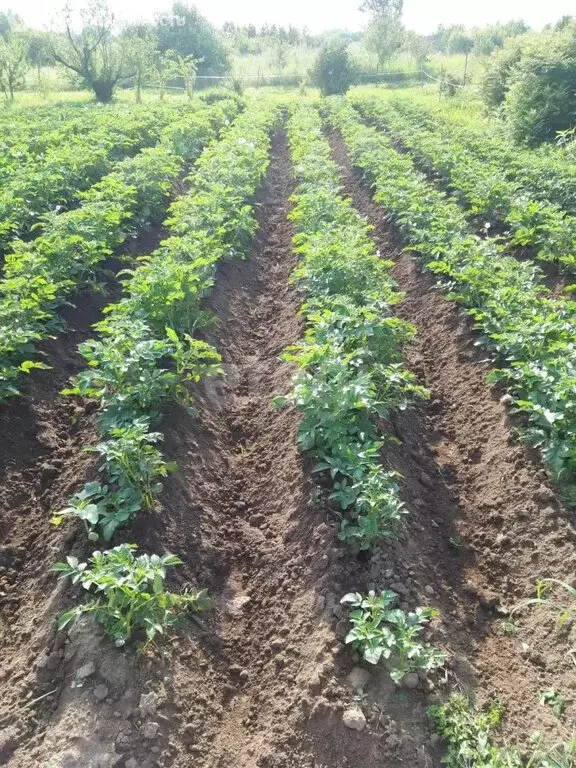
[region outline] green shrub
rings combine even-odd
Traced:
[[[323,95],[345,94],[355,80],[355,70],[345,42],[338,39],[331,39],[323,45],[310,72],[311,82],[318,87]]]
[[[554,139],[557,133],[572,128],[576,123],[576,104],[574,97],[576,90],[576,27],[567,27],[564,31],[519,37],[506,42],[505,47],[491,57],[480,83],[480,91],[487,106],[493,108],[502,107],[512,136],[517,141],[531,145]]]
[[[479,86],[482,99],[489,108],[499,108],[503,103],[510,84],[510,77],[521,58],[530,38],[526,35],[518,38],[512,38],[506,41],[505,45],[488,59],[485,69],[480,79]]]
[[[518,141],[532,145],[555,139],[557,132],[569,129],[576,124],[576,36],[573,32],[565,34],[543,37],[538,45],[531,48],[529,56],[523,56],[514,69],[504,104],[505,112],[511,134]]]

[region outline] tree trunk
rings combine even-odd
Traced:
[[[136,90],[136,103],[141,105],[142,101],[141,86],[140,78],[137,79]]]
[[[94,81],[90,84],[98,101],[102,103],[110,103],[113,97],[114,83],[107,81]]]
[[[467,72],[468,60],[468,52],[466,52],[465,55],[465,63],[463,81],[463,85],[466,85]]]

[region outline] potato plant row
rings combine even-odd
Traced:
[[[46,154],[61,146],[82,142],[88,134],[101,132],[106,127],[115,132],[115,139],[122,140],[122,119],[132,120],[134,115],[142,113],[142,108],[132,105],[116,105],[105,107],[95,105],[65,106],[42,108],[23,108],[19,110],[10,110],[0,117],[0,182],[6,183],[15,172],[20,172],[23,167],[37,167],[46,161]]]
[[[119,527],[127,525],[138,512],[150,509],[162,487],[161,482],[171,469],[159,450],[162,435],[156,429],[163,407],[171,400],[192,409],[193,405],[186,383],[220,372],[220,358],[216,350],[192,335],[208,318],[201,302],[213,285],[218,262],[244,256],[256,229],[252,200],[269,164],[270,133],[280,114],[275,106],[256,103],[238,117],[220,140],[212,144],[202,153],[189,179],[190,191],[172,205],[167,225],[172,235],[136,269],[129,273],[122,301],[107,307],[106,318],[96,326],[97,337],[81,345],[80,351],[88,364],[69,393],[94,398],[99,404],[99,444],[90,448],[102,457],[99,481],[87,483],[53,521],[58,524],[72,516],[84,521],[90,539],[109,541]],[[82,605],[62,617],[61,626],[88,609],[100,612],[105,631],[118,635],[117,619],[108,608],[121,585],[109,582],[106,595],[96,599],[98,608]],[[120,558],[121,568],[131,570],[131,552],[124,546],[96,555],[91,567],[101,570]],[[55,567],[64,575],[81,581],[82,573],[73,557]],[[149,640],[169,625],[158,622],[145,626]],[[151,592],[149,606],[157,600],[156,586],[150,578],[146,585]],[[132,605],[126,604],[122,616],[133,616]],[[121,643],[127,641],[130,631],[124,626]],[[151,556],[158,567],[162,558]],[[198,594],[193,605],[198,608]]]
[[[428,173],[439,174],[459,202],[465,205],[473,217],[480,217],[485,229],[503,224],[506,229],[505,239],[511,246],[530,247],[537,259],[558,264],[572,272],[576,267],[576,217],[570,215],[559,206],[539,195],[534,197],[534,185],[525,186],[523,178],[510,178],[507,169],[498,158],[473,154],[460,139],[441,130],[431,130],[416,119],[412,120],[393,104],[377,99],[367,99],[357,102],[361,113],[385,129],[414,155]]]
[[[487,128],[481,123],[462,124],[451,111],[449,117],[440,110],[436,111],[430,104],[426,106],[403,98],[394,98],[393,103],[395,108],[411,122],[420,124],[425,130],[441,133],[454,141],[477,159],[496,162],[505,173],[507,180],[517,182],[535,200],[552,202],[571,214],[576,216],[576,169],[573,163],[560,148],[546,144],[536,149],[525,149],[512,141]]]
[[[285,352],[284,359],[298,366],[290,395],[277,399],[277,405],[292,404],[303,414],[299,434],[300,449],[316,461],[314,471],[329,475],[332,499],[340,519],[340,538],[356,549],[370,550],[382,540],[400,536],[406,511],[400,496],[395,474],[382,466],[381,451],[384,442],[391,437],[385,425],[392,411],[408,407],[414,400],[428,395],[402,363],[402,345],[414,334],[413,326],[393,316],[391,307],[401,298],[387,270],[391,263],[381,260],[370,235],[370,228],[339,190],[339,171],[331,156],[330,146],[323,135],[320,114],[311,106],[298,106],[289,120],[288,131],[297,182],[291,218],[295,225],[294,247],[301,258],[292,278],[308,297],[301,309],[306,328],[305,336]],[[422,608],[406,613],[395,606],[398,595],[387,589],[378,595],[353,593],[344,596],[341,603],[349,608],[352,627],[345,640],[372,665],[385,660],[393,680],[400,682],[408,672],[441,666],[445,656],[418,637],[436,610]]]
[[[387,136],[363,123],[357,111],[346,100],[337,98],[326,101],[328,119],[342,134],[353,163],[363,171],[375,192],[375,197],[398,227],[413,251],[419,255],[425,267],[439,277],[449,292],[449,297],[465,307],[480,332],[480,342],[494,352],[503,367],[492,376],[505,382],[511,391],[516,409],[527,416],[528,426],[523,433],[526,440],[539,447],[554,479],[564,483],[568,501],[576,501],[573,485],[576,475],[576,373],[574,362],[576,343],[576,326],[573,303],[562,299],[551,299],[541,285],[538,268],[505,255],[497,241],[489,238],[482,239],[470,233],[462,210],[415,169],[410,156],[396,151]]]
[[[45,216],[79,199],[81,192],[87,189],[112,168],[120,159],[134,154],[144,147],[154,145],[159,139],[163,128],[176,117],[177,113],[169,106],[142,109],[134,107],[128,111],[119,109],[104,109],[101,117],[95,116],[92,128],[62,140],[47,149],[43,157],[37,162],[20,164],[3,184],[0,193],[0,247],[5,247],[14,237],[26,235],[35,224],[45,229]]]
[[[301,260],[292,278],[308,297],[301,309],[307,328],[305,337],[284,353],[285,359],[299,365],[289,400],[303,413],[299,436],[300,448],[316,460],[315,470],[329,473],[333,487],[331,496],[341,513],[340,537],[368,550],[380,539],[399,535],[405,513],[394,474],[381,466],[382,429],[391,412],[426,394],[402,364],[401,346],[413,336],[413,327],[392,315],[392,308],[401,298],[388,272],[391,263],[380,259],[370,235],[370,226],[360,217],[349,200],[339,194],[339,169],[331,158],[330,147],[323,134],[320,114],[311,107],[298,107],[289,121],[288,131],[298,184],[291,216],[296,228],[294,243]]]
[[[113,170],[82,195],[82,204],[76,209],[47,217],[42,235],[31,242],[16,241],[5,261],[4,277],[0,282],[0,399],[19,394],[18,383],[21,374],[45,365],[32,358],[36,343],[50,335],[58,325],[57,310],[85,279],[93,277],[98,266],[139,227],[164,212],[172,183],[176,180],[187,162],[195,158],[204,146],[237,110],[236,102],[222,102],[217,105],[197,110],[165,127],[159,144],[117,164]]]

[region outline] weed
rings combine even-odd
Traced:
[[[538,696],[538,700],[541,705],[550,707],[552,711],[558,718],[562,719],[564,715],[566,703],[564,697],[554,689],[539,692]]]
[[[551,746],[546,745],[540,732],[533,734],[529,750],[521,750],[515,747],[499,747],[493,741],[494,734],[501,724],[503,709],[498,701],[490,701],[480,710],[474,711],[467,698],[459,694],[453,694],[447,704],[430,707],[428,711],[435,724],[437,730],[446,743],[447,750],[441,762],[449,768],[573,768],[576,757],[576,739]]]

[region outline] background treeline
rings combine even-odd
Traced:
[[[198,76],[221,76],[230,71],[230,59],[222,36],[191,6],[176,1],[170,11],[158,16],[155,22],[120,26],[104,0],[94,0],[78,15],[68,11],[62,15],[60,27],[46,32],[26,28],[16,14],[9,12],[0,14],[0,87],[7,99],[13,99],[15,91],[24,87],[31,68],[36,70],[38,88],[44,87],[42,75],[47,68],[56,67],[70,87],[91,89],[99,101],[109,102],[119,85],[135,85],[138,101],[144,84],[158,87],[161,97],[171,81],[177,80],[190,96]]]
[[[0,13],[0,87],[7,101],[13,100],[16,91],[26,86],[42,90],[55,81],[59,87],[91,89],[98,101],[110,102],[117,87],[133,87],[139,101],[144,87],[154,87],[162,98],[169,87],[176,87],[190,96],[196,87],[217,84],[223,77],[237,92],[248,86],[318,86],[325,92],[343,91],[352,84],[381,83],[390,86],[437,84],[442,95],[451,96],[464,90],[480,96],[488,109],[498,113],[515,139],[532,145],[556,138],[560,132],[571,132],[576,123],[576,18],[567,16],[537,32],[520,20],[467,29],[460,25],[439,26],[433,34],[424,37],[403,26],[403,0],[364,0],[361,7],[367,21],[362,32],[328,31],[320,35],[311,35],[307,28],[226,24],[218,31],[194,7],[177,1],[170,11],[158,15],[154,22],[120,25],[104,0],[91,0],[81,13],[63,12],[59,25],[49,31],[29,30],[13,12]]]

